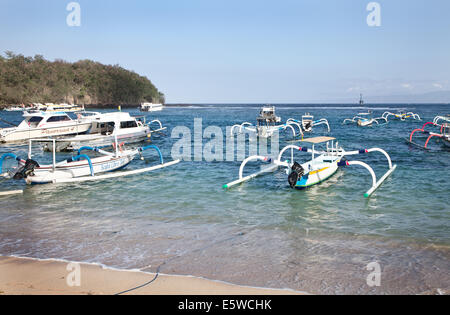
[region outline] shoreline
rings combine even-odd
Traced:
[[[155,279],[156,274],[137,270],[127,270],[111,268],[98,264],[72,262],[54,259],[42,259],[8,256],[0,256],[0,295],[113,295],[142,285],[154,279],[152,283],[124,294],[131,295],[305,295],[309,293],[285,289],[274,289],[235,285],[230,283],[191,276],[159,274]],[[69,286],[68,282],[73,284],[76,265],[80,266],[79,271],[80,286]]]

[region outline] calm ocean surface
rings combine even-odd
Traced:
[[[150,173],[93,183],[25,187],[24,183],[0,180],[0,190],[25,189],[23,196],[0,197],[0,255],[13,255],[37,258],[50,258],[97,263],[124,269],[138,268],[153,272],[160,264],[162,273],[200,276],[245,285],[292,289],[322,294],[363,293],[383,294],[433,292],[438,289],[450,290],[450,214],[448,177],[450,169],[450,152],[437,143],[431,145],[437,149],[429,152],[408,146],[404,140],[412,130],[433,119],[436,115],[450,112],[450,105],[383,105],[371,106],[378,118],[385,110],[395,111],[401,107],[421,114],[422,121],[391,121],[388,125],[365,128],[341,125],[344,118],[351,118],[363,109],[357,107],[333,105],[277,105],[277,113],[284,121],[291,117],[299,119],[306,112],[328,119],[332,129],[331,133],[346,150],[376,147],[385,148],[398,168],[369,200],[362,196],[371,186],[371,178],[366,170],[356,166],[341,170],[328,181],[305,191],[296,191],[289,188],[287,177],[281,170],[258,178],[228,191],[222,190],[222,185],[238,178],[239,162],[183,162],[175,166]],[[172,145],[179,140],[171,138],[172,128],[186,125],[194,135],[194,118],[202,118],[203,128],[212,125],[224,128],[246,121],[255,122],[261,105],[205,105],[186,107],[170,107],[159,113],[151,113],[151,117],[160,119],[168,128],[166,137],[155,137],[152,142],[160,147],[166,160],[170,160]],[[370,288],[366,283],[368,263],[379,262],[382,270],[381,287]],[[371,164],[380,177],[387,169],[387,163],[381,154],[351,157]],[[0,146],[0,153],[13,152],[20,156],[26,156],[27,146]],[[0,118],[17,123],[21,121],[21,113],[0,112]],[[51,159],[50,155],[37,148],[34,158],[40,162]],[[325,128],[317,126],[312,135],[326,135]],[[136,159],[128,168],[142,167],[145,163]],[[287,134],[281,137],[280,149],[289,143]],[[298,154],[296,160],[302,163],[309,155]],[[71,154],[59,154],[59,161]],[[257,169],[256,165],[249,166],[247,172]]]

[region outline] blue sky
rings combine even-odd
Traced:
[[[368,98],[384,95],[410,95],[450,90],[450,0],[393,0],[377,1],[381,6],[381,27],[369,27],[366,22],[368,0],[257,0],[131,0],[125,1],[103,0],[78,0],[81,7],[81,27],[69,27],[66,23],[68,0],[0,0],[0,51],[9,50],[29,56],[40,54],[51,60],[58,58],[70,61],[90,59],[109,64],[118,64],[146,76],[163,92],[170,103],[225,103],[229,102],[276,103],[357,101],[361,92]]]

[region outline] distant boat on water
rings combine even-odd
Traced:
[[[140,107],[140,110],[143,112],[151,112],[162,111],[163,109],[163,104],[146,103],[142,103]]]

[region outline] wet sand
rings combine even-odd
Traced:
[[[69,266],[68,262],[52,260],[37,260],[25,258],[5,257],[0,257],[0,295],[112,295],[144,284],[155,278],[155,274],[138,271],[115,270],[92,264],[79,263],[80,286],[76,286],[75,265]],[[160,274],[151,284],[124,294],[143,295],[281,295],[301,294],[303,293],[290,290],[278,290],[240,286],[196,277],[165,275]]]

